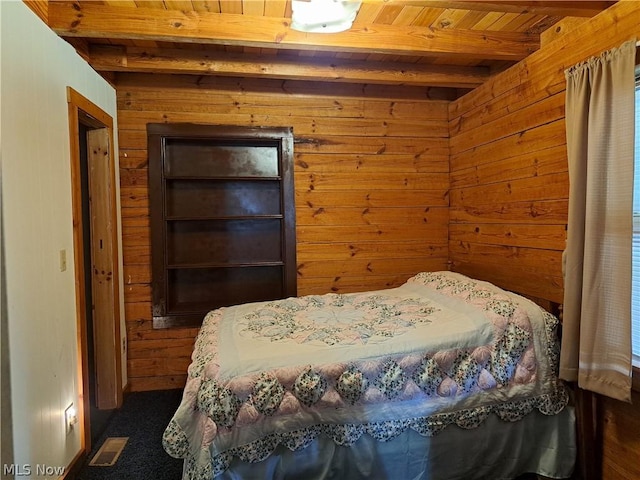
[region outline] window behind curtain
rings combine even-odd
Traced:
[[[636,119],[635,128],[635,156],[634,183],[633,210],[634,221],[633,228],[633,255],[632,308],[632,340],[633,362],[634,366],[640,367],[640,75],[636,75],[635,104]]]

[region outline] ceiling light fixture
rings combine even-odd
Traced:
[[[298,31],[316,33],[333,33],[345,31],[351,28],[352,24],[361,5],[361,1],[317,0],[292,0],[292,21],[291,28]]]

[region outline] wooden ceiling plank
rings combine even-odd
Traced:
[[[145,48],[158,48],[157,42],[153,41],[135,40],[134,39],[133,43],[136,47]]]
[[[218,0],[192,0],[192,4],[195,11],[201,12],[220,13],[220,6]]]
[[[140,7],[156,9],[164,9],[166,8],[164,3],[163,0],[135,0],[135,2],[138,8]]]
[[[304,50],[299,53],[299,56],[305,58],[310,58],[315,57],[318,52],[309,50]]]
[[[275,49],[261,48],[259,54],[263,56],[275,56],[278,54],[278,50]]]
[[[485,31],[503,31],[509,23],[514,21],[521,16],[519,14],[511,13],[507,13],[502,16],[495,22]]]
[[[219,0],[221,13],[238,14],[243,14],[243,5],[242,0]]]
[[[354,21],[354,25],[359,26],[363,25],[367,25],[373,23],[377,17],[383,10],[384,6],[379,4],[362,4]]]
[[[103,0],[103,3],[106,5],[137,8],[137,5],[135,1],[136,0]]]
[[[468,12],[468,10],[463,10],[447,9],[434,21],[434,26],[441,28],[458,28],[458,25],[463,18]]]
[[[287,0],[269,0],[265,1],[264,10],[264,15],[270,17],[277,17],[282,18],[286,16],[287,8]]]
[[[471,28],[478,31],[487,30],[502,17],[506,14],[502,12],[490,12],[485,15]]]
[[[243,54],[258,56],[260,53],[262,49],[257,47],[244,47],[243,50]]]
[[[225,51],[232,54],[237,53],[243,53],[245,48],[245,46],[239,45],[226,45],[224,48]]]
[[[376,24],[382,24],[389,25],[393,24],[396,19],[400,14],[404,8],[403,6],[399,5],[391,5],[389,6],[385,6],[376,18],[374,22]]]
[[[445,9],[427,8],[423,8],[412,25],[416,26],[420,26],[429,27],[434,26],[434,22],[437,20],[444,10]]]
[[[464,11],[465,13],[463,17],[456,23],[452,27],[456,28],[469,29],[473,28],[480,20],[486,16],[486,12],[472,11]]]
[[[264,15],[265,11],[265,0],[242,0],[242,13],[246,15],[253,15],[260,16]]]
[[[553,0],[548,1],[510,0],[501,0],[492,4],[493,6],[500,5],[524,9],[519,13],[525,13],[538,15],[592,17],[616,3],[615,1],[597,1],[591,0],[583,1],[569,0],[565,1]],[[467,0],[467,3],[473,3],[473,0]],[[518,13],[515,10],[510,13]]]
[[[502,29],[504,31],[528,31],[530,27],[531,27],[546,17],[526,15],[520,15],[505,25]]]
[[[128,39],[278,48],[289,49],[311,49],[338,52],[364,52],[400,55],[460,56],[474,58],[519,61],[538,49],[540,37],[527,33],[444,29],[407,26],[398,26],[373,24],[330,35],[305,33],[291,29],[288,20],[274,18],[232,14],[222,14],[160,10],[121,8],[72,2],[52,2],[49,7],[49,25],[59,35],[71,37],[106,38],[124,38]]]
[[[195,10],[191,0],[163,0],[166,8],[170,10],[177,10],[188,11]]]
[[[393,22],[393,25],[406,26],[414,25],[414,23],[423,9],[419,7],[409,6],[405,6],[400,13]]]
[[[456,1],[436,0],[361,0],[365,5],[370,4],[374,5],[378,4],[391,5],[416,6],[435,8],[450,9],[475,10],[489,12],[516,13],[521,14],[525,13],[542,15],[588,17],[594,16],[612,5],[616,1],[563,1],[553,0],[543,1],[527,0],[523,1],[517,0],[497,0],[493,1],[475,0],[460,0]]]
[[[488,79],[488,69],[476,67],[437,66],[401,63],[390,63],[353,61],[343,61],[336,59],[323,60],[317,58],[310,62],[305,62],[298,58],[270,57],[268,62],[256,55],[236,55],[178,49],[170,50],[96,46],[90,50],[90,64],[98,71],[123,71],[135,72],[232,76],[245,77],[266,77],[290,80],[317,80],[350,83],[385,84],[420,86],[442,86],[460,88],[471,88],[481,84]]]

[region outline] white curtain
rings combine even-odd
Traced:
[[[631,348],[632,212],[635,108],[634,104],[636,44],[634,40],[567,70],[566,111],[567,144],[570,182],[567,246],[564,257],[564,313],[560,373],[562,379],[578,382],[579,387],[630,402],[631,380]]]

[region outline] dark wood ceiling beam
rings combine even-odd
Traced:
[[[52,2],[49,6],[49,26],[61,36],[97,38],[123,38],[127,39],[277,48],[282,49],[301,49],[353,53],[373,53],[399,55],[454,57],[516,61],[523,59],[539,47],[539,37],[528,33],[466,30],[372,24],[333,34],[310,34],[290,29],[290,19],[232,14],[224,14],[141,8],[114,7],[90,3]]]
[[[415,86],[436,86],[456,88],[474,88],[488,79],[490,70],[485,67],[466,67],[442,65],[431,65],[395,62],[389,63],[339,60],[288,58],[271,55],[267,58],[256,55],[244,55],[181,49],[155,49],[131,47],[92,45],[89,54],[89,63],[98,71],[134,72],[208,75],[273,78],[292,80],[307,80],[350,83],[385,84]]]

